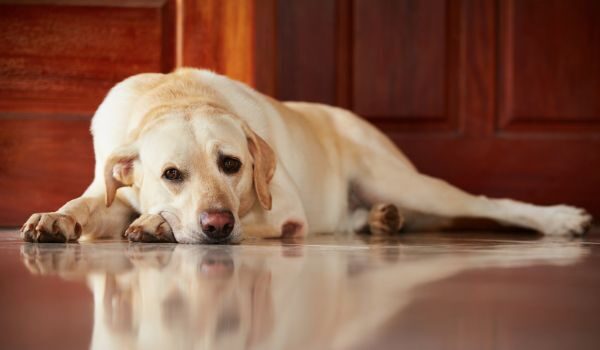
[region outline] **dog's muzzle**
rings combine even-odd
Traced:
[[[208,210],[201,213],[199,218],[202,231],[209,240],[217,242],[221,242],[229,240],[233,231],[235,224],[235,218],[232,212],[228,210]]]

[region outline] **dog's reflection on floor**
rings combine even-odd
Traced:
[[[531,241],[462,245],[449,240],[451,244],[424,245],[405,240],[371,240],[347,246],[331,245],[205,246],[162,244],[103,243],[99,244],[25,244],[22,248],[22,258],[29,271],[36,274],[56,274],[66,279],[86,280],[94,296],[94,322],[91,347],[98,349],[198,348],[202,349],[231,348],[287,349],[308,348],[344,348],[367,341],[376,329],[410,302],[415,291],[419,287],[469,269],[492,267],[509,267],[539,264],[562,265],[573,264],[586,255],[587,250],[579,241],[544,237]]]

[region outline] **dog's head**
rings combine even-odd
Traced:
[[[221,108],[205,106],[200,108],[168,109],[163,116],[152,118],[137,135],[131,143],[114,151],[105,163],[106,205],[112,205],[119,187],[130,186],[136,191],[141,212],[161,214],[171,227],[178,243],[209,243],[234,242],[242,236],[240,220],[256,204],[267,210],[271,209],[271,197],[269,183],[275,171],[276,159],[272,148],[241,119]]]

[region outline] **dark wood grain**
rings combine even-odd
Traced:
[[[404,0],[400,1],[380,1],[376,3],[364,1],[356,1],[354,15],[354,84],[353,105],[355,110],[362,115],[370,117],[391,117],[398,116],[420,118],[443,118],[446,113],[447,50],[448,16],[448,2],[443,0]]]
[[[494,136],[495,132],[496,109],[497,41],[497,31],[498,23],[497,19],[496,2],[488,0],[478,0],[476,1],[467,1],[462,4],[462,12],[459,31],[462,38],[459,49],[461,53],[460,66],[461,92],[456,96],[460,96],[459,117],[463,127],[461,131],[464,137],[479,138],[489,138]]]
[[[523,130],[544,130],[574,132],[600,132],[600,20],[600,2],[593,0],[577,0],[571,1],[551,0],[545,1],[535,0],[501,1],[502,62],[500,67],[503,98],[499,124],[502,129]]]
[[[298,99],[335,104],[337,96],[336,73],[336,0],[324,0],[286,1],[280,0],[277,4],[277,54],[278,62],[276,74],[277,84],[277,97],[286,100]]]
[[[354,28],[354,7],[352,1],[338,1],[336,8],[336,88],[337,96],[336,105],[348,109],[352,108],[353,78],[354,80],[353,63],[354,58],[353,56],[354,38],[353,34]]]
[[[461,132],[463,119],[460,115],[462,106],[465,102],[465,83],[467,68],[463,54],[468,32],[463,31],[464,1],[427,0],[423,1],[405,0],[401,1],[383,1],[372,3],[356,1],[352,10],[353,15],[352,58],[352,100],[350,104],[355,112],[390,131],[433,131],[445,133]]]
[[[255,0],[254,19],[255,30],[254,37],[255,44],[254,51],[254,59],[255,63],[254,70],[255,77],[254,82],[254,87],[259,91],[271,96],[277,95],[277,80],[276,76],[277,64],[277,21],[276,8],[277,0]]]
[[[53,116],[46,119],[33,118],[29,119],[22,116],[17,119],[0,118],[0,225],[20,225],[32,213],[37,212],[54,211],[68,201],[80,195],[91,182],[93,176],[94,164],[92,142],[87,118],[68,118]]]
[[[0,4],[0,13],[0,97],[0,112],[24,112],[92,114],[110,87],[127,76],[141,72],[170,71],[173,67],[172,27],[164,28],[172,23],[163,17],[168,14],[162,7],[107,7],[85,6],[22,5]]]

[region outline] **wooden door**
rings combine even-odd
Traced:
[[[443,178],[472,192],[501,197],[513,197],[542,204],[569,203],[585,207],[600,217],[600,21],[600,2],[593,0],[183,0],[10,0],[0,3],[0,226],[18,225],[33,211],[51,211],[82,192],[92,179],[93,161],[89,122],[93,112],[113,83],[138,72],[167,72],[180,65],[210,68],[244,81],[279,99],[323,102],[352,109],[385,131],[408,155],[422,171]]]
[[[377,125],[399,145],[423,172],[443,178],[473,193],[499,197],[512,197],[540,204],[568,203],[584,207],[600,216],[600,20],[600,2],[593,0],[379,0],[315,0],[293,1],[278,0],[258,8],[259,13],[276,13],[270,29],[256,32],[261,41],[270,43],[269,48],[258,53],[273,62],[257,82],[258,87],[281,99],[317,101],[347,107]]]

